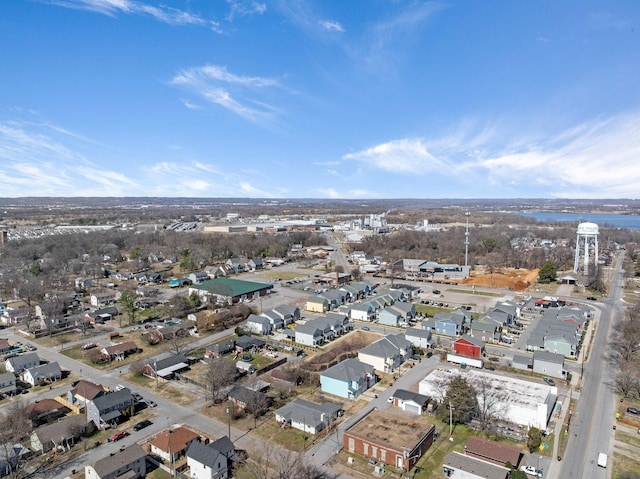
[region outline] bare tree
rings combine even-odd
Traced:
[[[254,428],[258,427],[257,426],[257,419],[265,414],[268,410],[270,405],[270,401],[269,397],[259,391],[253,391],[249,401],[246,408],[252,415],[254,419]]]
[[[238,371],[235,364],[232,360],[224,358],[216,358],[211,360],[203,378],[210,393],[212,402],[216,403],[221,400],[221,392],[227,386],[233,383],[238,376]]]
[[[173,354],[177,356],[184,355],[190,348],[191,343],[191,339],[187,332],[182,332],[182,334],[180,329],[173,334],[169,340],[170,349]]]
[[[338,475],[328,472],[313,464],[305,460],[303,454],[278,448],[272,444],[267,444],[262,451],[257,452],[256,457],[248,460],[245,466],[244,471],[249,478],[254,479],[337,479]]]
[[[477,394],[477,403],[476,414],[480,424],[480,427],[483,432],[488,430],[491,425],[496,420],[505,417],[506,410],[508,406],[508,395],[505,390],[499,386],[495,386],[488,377],[474,380],[472,384]]]
[[[8,474],[10,478],[20,479],[26,477],[32,473],[31,467],[38,469],[36,461],[29,468],[25,467],[29,461],[30,454],[23,455],[21,450],[20,445],[27,440],[32,430],[31,422],[26,412],[26,405],[21,401],[17,401],[8,406],[6,415],[0,418],[0,454],[7,463],[10,469]]]

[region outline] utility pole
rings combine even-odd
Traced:
[[[468,258],[469,238],[469,219],[470,213],[468,210],[465,212],[466,220],[465,243],[465,266],[468,266]]]
[[[451,402],[452,401],[449,401],[449,405],[450,425],[450,440],[452,440],[452,414],[453,408]]]

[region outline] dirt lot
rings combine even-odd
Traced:
[[[492,273],[487,270],[475,270],[471,272],[471,276],[459,284],[470,285],[474,285],[486,287],[492,287],[509,289],[515,291],[524,291],[536,283],[538,276],[538,269],[529,270],[523,269],[510,269],[507,268],[496,270]]]

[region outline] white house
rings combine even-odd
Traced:
[[[263,316],[259,316],[254,314],[250,314],[246,321],[246,325],[247,329],[254,333],[263,335],[267,335],[271,333],[273,326],[269,318]]]
[[[392,372],[404,362],[406,357],[413,354],[413,349],[411,343],[405,339],[402,333],[395,335],[389,335],[378,340],[362,349],[358,352],[358,360],[364,363],[372,366],[377,370],[383,372]]]

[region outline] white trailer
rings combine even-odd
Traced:
[[[250,363],[243,361],[237,361],[236,364],[236,368],[249,374],[251,374],[255,372],[255,367]]]
[[[448,353],[447,356],[447,361],[457,364],[464,368],[465,367],[470,366],[482,369],[483,365],[483,360],[479,358],[472,358],[454,354]]]
[[[607,466],[608,457],[607,454],[603,453],[599,453],[597,463],[599,467],[601,467],[606,468]]]

